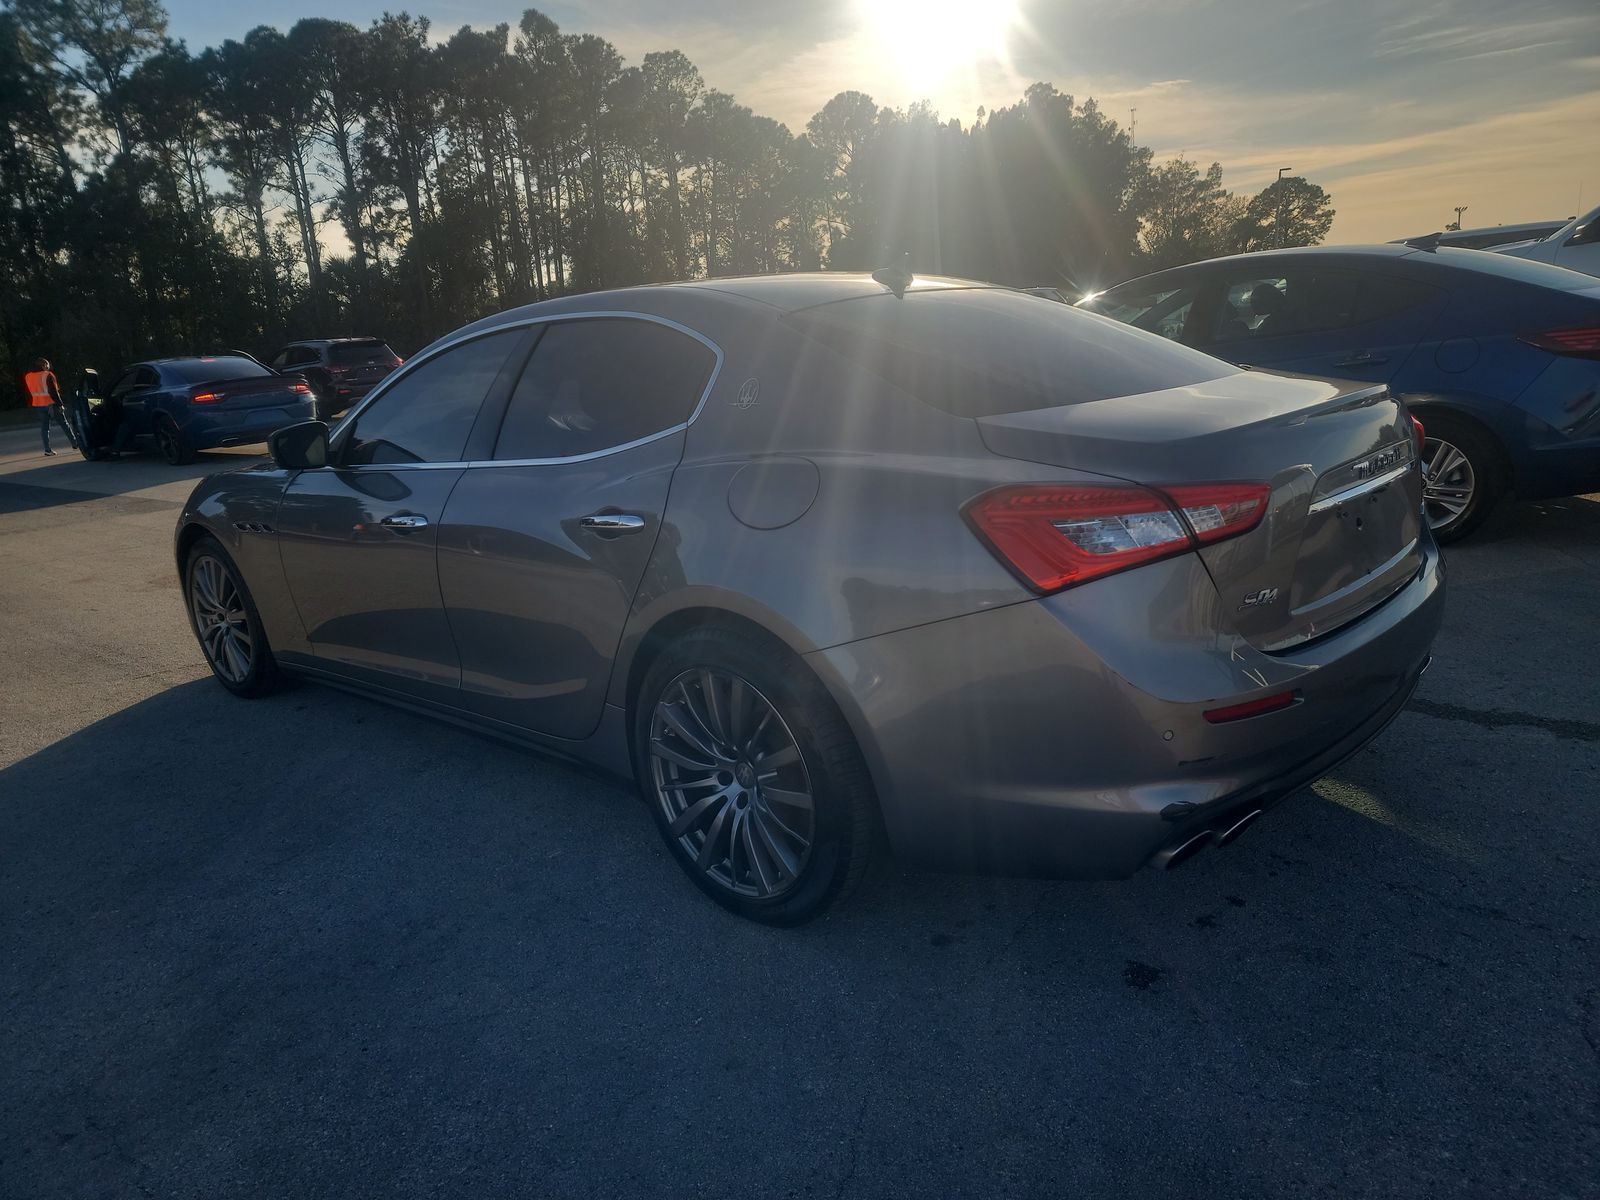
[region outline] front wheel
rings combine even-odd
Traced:
[[[854,886],[865,870],[875,829],[872,792],[865,767],[850,731],[826,691],[801,663],[743,634],[715,629],[690,634],[661,655],[646,674],[635,712],[636,769],[644,797],[672,853],[692,879],[717,902],[741,916],[777,925],[797,924],[817,916]]]
[[[208,536],[200,538],[190,550],[185,569],[185,592],[191,624],[208,663],[219,682],[232,693],[251,699],[269,693],[277,683],[276,666],[257,608],[234,563],[216,540]]]
[[[1487,518],[1504,489],[1500,455],[1491,438],[1476,427],[1441,415],[1426,420],[1422,459],[1424,509],[1431,530],[1441,545],[1457,541],[1472,533]]]

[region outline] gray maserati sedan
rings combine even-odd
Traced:
[[[982,284],[883,272],[710,280],[561,298],[475,322],[413,357],[332,428],[305,422],[273,437],[271,463],[202,480],[179,517],[175,549],[189,616],[216,678],[236,696],[263,696],[285,671],[312,677],[634,778],[673,856],[708,895],[745,917],[788,924],[815,916],[858,880],[879,840],[907,859],[951,868],[1108,879],[1229,842],[1271,804],[1331,769],[1377,734],[1404,704],[1427,664],[1444,602],[1441,560],[1422,517],[1417,424],[1384,388],[1252,372],[1094,314]]]

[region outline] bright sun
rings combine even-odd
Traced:
[[[973,70],[986,61],[1006,61],[1006,38],[1016,18],[1016,0],[857,0],[857,6],[876,52],[898,75],[903,85],[919,93],[919,99],[957,73]]]

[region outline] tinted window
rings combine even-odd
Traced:
[[[514,390],[494,454],[497,459],[565,458],[623,445],[686,422],[701,398],[715,365],[715,354],[703,343],[669,327],[647,321],[606,318],[555,323],[547,326]]]
[[[1263,272],[1224,276],[1224,295],[1211,319],[1210,341],[1227,342],[1331,331],[1367,324],[1427,303],[1439,294],[1433,288],[1408,280],[1341,269],[1310,266],[1291,266]]]
[[[287,350],[283,350],[269,360],[269,365],[275,368],[283,368],[289,361],[291,356],[291,352]]]
[[[1192,385],[1235,373],[1236,368],[1186,347],[1083,310],[1000,289],[951,289],[846,300],[803,311],[790,318],[810,336],[925,402],[959,416],[974,417],[1047,408]]]
[[[1199,290],[1198,282],[1183,286],[1115,288],[1099,296],[1084,300],[1080,306],[1143,330],[1156,333],[1171,340],[1183,341],[1189,317]]]
[[[162,369],[174,382],[199,383],[266,376],[272,372],[253,360],[239,357],[214,357],[182,360],[165,364]]]
[[[1549,264],[1491,251],[1443,250],[1434,252],[1441,264],[1468,269],[1518,282],[1548,287],[1569,292],[1594,292],[1600,285],[1594,277]]]
[[[380,341],[357,343],[341,343],[330,346],[328,350],[328,361],[334,365],[363,365],[375,361],[392,361],[396,356],[388,345]]]
[[[342,461],[353,464],[459,461],[482,402],[522,333],[511,330],[487,335],[435,355],[403,376],[359,415],[347,441]]]

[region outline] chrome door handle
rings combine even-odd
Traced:
[[[384,527],[405,531],[421,529],[427,527],[429,522],[427,517],[419,514],[397,514],[382,518],[381,523]]]
[[[643,517],[634,514],[600,512],[581,517],[578,524],[583,528],[605,533],[623,533],[636,532],[644,528],[646,522]]]

